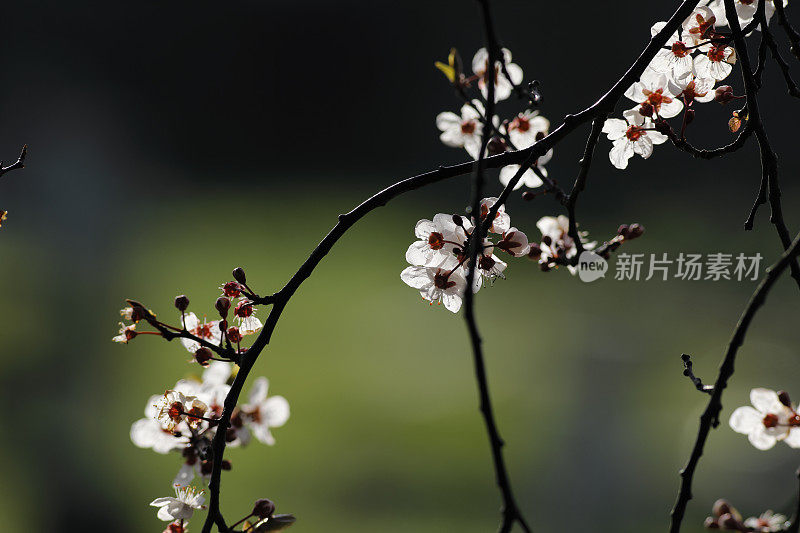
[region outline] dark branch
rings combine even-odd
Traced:
[[[699,430],[689,459],[685,467],[680,471],[681,483],[676,502],[671,514],[671,522],[670,533],[678,533],[689,501],[692,497],[691,490],[694,472],[703,453],[705,444],[711,428],[719,424],[719,415],[722,409],[722,394],[734,372],[734,365],[738,350],[742,346],[748,329],[756,313],[764,303],[769,292],[781,275],[796,259],[800,251],[800,235],[799,233],[790,246],[776,263],[768,269],[766,274],[751,297],[734,330],[707,405],[700,418]],[[726,5],[733,1],[726,0]]]
[[[0,160],[0,177],[4,174],[13,170],[18,169],[24,168],[24,163],[27,153],[27,145],[24,145],[22,148],[17,160],[13,163],[5,167]]]

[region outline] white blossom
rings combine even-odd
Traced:
[[[436,127],[441,131],[440,140],[447,146],[465,149],[473,159],[477,159],[480,151],[482,130],[483,126],[481,117],[485,112],[482,103],[474,99],[471,104],[463,104],[460,116],[452,112],[443,112],[436,116]]]
[[[444,263],[438,266],[409,266],[401,272],[401,278],[407,285],[419,290],[422,297],[431,303],[443,303],[446,309],[454,313],[458,312],[462,304],[462,296],[467,282],[459,268],[454,270],[455,265]]]
[[[467,237],[464,225],[464,219],[460,217],[461,225],[457,225],[453,216],[441,213],[434,216],[432,220],[422,219],[416,224],[415,233],[419,240],[411,244],[406,253],[406,259],[411,265],[420,266],[428,266],[441,263],[451,257],[456,246],[462,247]]]
[[[720,46],[714,45],[709,48],[707,52],[697,56],[694,60],[694,66],[697,76],[701,78],[712,78],[718,81],[725,79],[732,72],[736,59],[735,49],[730,46]]]
[[[176,497],[164,497],[153,500],[150,505],[159,508],[157,516],[162,521],[187,520],[191,518],[195,509],[205,509],[203,491],[197,492],[195,488],[191,486],[184,486],[174,485]]]
[[[787,525],[787,517],[781,514],[775,513],[771,510],[767,510],[758,517],[751,517],[745,520],[744,525],[747,527],[751,528],[751,531],[761,533],[771,533],[784,531]]]
[[[650,117],[657,115],[667,119],[678,115],[683,108],[682,102],[669,89],[667,76],[652,69],[648,68],[643,73],[640,80],[631,85],[624,94],[629,99],[641,105],[639,109],[640,114]]]
[[[667,140],[666,136],[654,130],[654,125],[651,119],[644,117],[638,112],[638,108],[634,108],[623,113],[625,120],[612,118],[606,120],[603,126],[602,132],[607,134],[613,145],[608,158],[617,169],[627,169],[629,159],[635,154],[639,154],[643,158],[649,158],[652,154],[654,145],[663,143]]]
[[[509,229],[511,225],[510,217],[505,210],[505,205],[500,205],[496,213],[489,230],[491,233],[501,234]],[[481,221],[489,215],[489,212],[498,200],[498,197],[488,197],[481,200],[480,207],[480,217]]]
[[[745,434],[753,446],[761,450],[767,450],[771,448],[779,441],[783,441],[793,448],[800,448],[800,418],[791,407],[783,404],[775,391],[764,388],[756,388],[751,391],[750,396],[752,407],[748,406],[739,407],[732,414],[729,421],[731,428],[738,433]]]
[[[665,45],[667,49],[661,48],[648,66],[657,72],[663,73],[672,76],[678,76],[688,71],[691,71],[693,66],[692,51],[681,38],[677,31],[666,41]],[[651,36],[654,36],[662,30],[667,22],[661,21],[653,25],[651,29]]]
[[[221,335],[221,331],[219,328],[219,321],[207,322],[205,317],[202,324],[193,312],[189,312],[184,314],[183,318],[186,330],[193,335],[210,343],[216,345],[220,345]],[[196,341],[191,339],[179,338],[182,344],[190,353],[194,353],[202,346]]]
[[[495,84],[495,101],[505,100],[511,95],[514,85],[519,85],[523,79],[523,73],[521,68],[517,65],[511,62],[512,58],[511,52],[507,49],[503,48],[502,50],[503,60],[510,78],[510,81],[502,70],[500,61],[496,61],[494,86]],[[477,51],[472,61],[472,67],[474,72],[479,78],[478,84],[484,98],[488,100],[488,85],[487,80],[489,73],[489,54],[486,48],[482,48]]]
[[[268,380],[264,377],[260,377],[254,381],[247,403],[241,409],[245,422],[255,438],[261,442],[270,445],[274,444],[275,440],[271,433],[270,428],[283,426],[287,421],[290,415],[289,402],[282,396],[267,396],[268,388]]]

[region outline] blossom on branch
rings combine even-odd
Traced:
[[[773,447],[778,441],[782,441],[793,448],[800,448],[800,416],[792,407],[786,394],[763,388],[756,388],[751,391],[750,396],[752,407],[748,406],[739,407],[732,414],[729,421],[731,428],[738,433],[746,434],[752,445],[760,450],[767,450]]]
[[[205,509],[203,491],[197,492],[195,488],[191,486],[186,486],[174,485],[176,497],[164,497],[153,500],[150,505],[159,508],[157,515],[158,518],[164,521],[183,520],[187,520],[191,518],[195,509]]]

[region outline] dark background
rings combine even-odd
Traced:
[[[149,341],[122,347],[109,344],[124,297],[140,298],[166,314],[178,292],[209,306],[231,268],[242,263],[266,291],[279,288],[340,213],[396,180],[468,157],[439,143],[435,114],[461,107],[433,63],[456,45],[467,64],[482,41],[479,13],[474,2],[10,2],[3,10],[0,62],[0,153],[7,162],[28,142],[28,167],[0,179],[0,208],[10,211],[0,233],[1,396],[7,413],[0,509],[17,532],[35,516],[42,531],[160,530],[147,502],[166,493],[178,461],[133,448],[126,437],[146,398],[188,372],[178,348]],[[278,446],[235,452],[235,472],[226,475],[224,504],[229,521],[255,497],[269,496],[301,517],[297,531],[485,531],[494,525],[497,504],[461,320],[441,310],[429,311],[397,278],[415,221],[441,211],[458,212],[468,201],[468,178],[458,178],[407,196],[366,220],[308,283],[276,333],[275,355],[259,369],[292,404],[293,419],[277,433]],[[562,272],[545,275],[525,263],[481,301],[493,388],[520,503],[539,530],[643,531],[665,528],[680,465],[687,457],[703,402],[680,374],[680,352],[695,353],[698,372],[711,379],[730,331],[754,283],[581,283]],[[741,231],[760,179],[755,143],[722,160],[700,161],[661,145],[649,162],[636,158],[625,173],[610,167],[603,138],[579,211],[582,225],[598,239],[609,238],[619,223],[641,221],[649,230],[631,252],[760,252],[772,260],[780,248],[763,208],[752,233]],[[495,1],[496,30],[529,79],[542,81],[544,115],[554,122],[589,105],[617,80],[647,42],[650,24],[670,16],[670,4]],[[783,446],[763,455],[724,425],[711,436],[686,529],[695,532],[716,497],[733,497],[744,512],[791,509],[797,453]],[[748,340],[725,409],[746,403],[750,387],[791,388],[797,381],[797,288],[783,280]],[[762,104],[771,138],[780,157],[787,224],[798,230],[797,104],[789,101],[774,64],[768,65]],[[726,125],[731,110],[712,103],[701,107],[689,137],[702,147],[730,141]],[[548,169],[561,184],[572,182],[587,128],[560,143]],[[537,217],[559,212],[548,198],[526,205],[515,195],[509,207],[516,224],[534,236]],[[509,100],[500,109],[512,114],[519,103]],[[729,82],[741,93],[738,73]]]

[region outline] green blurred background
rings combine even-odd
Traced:
[[[0,510],[6,530],[89,531],[110,527],[119,532],[161,531],[149,501],[165,494],[181,460],[133,447],[127,433],[149,397],[197,370],[181,346],[142,336],[126,347],[111,343],[125,298],[136,298],[163,316],[171,316],[173,296],[186,293],[196,314],[210,313],[220,285],[235,266],[244,266],[256,291],[278,290],[342,213],[377,190],[411,174],[466,157],[438,144],[434,115],[458,106],[431,63],[456,43],[468,58],[480,42],[478,12],[460,2],[392,4],[240,2],[221,7],[209,2],[142,3],[123,7],[84,2],[72,5],[32,2],[11,7],[1,66],[9,75],[0,90],[0,150],[7,161],[21,142],[30,143],[29,166],[0,181],[0,207],[11,212],[0,233],[0,397],[6,407]],[[468,202],[468,177],[407,194],[368,216],[346,235],[293,299],[253,373],[269,377],[271,393],[287,396],[293,413],[287,426],[275,430],[277,445],[229,450],[234,469],[223,476],[223,509],[229,521],[247,513],[256,497],[269,497],[300,518],[292,531],[477,532],[495,528],[499,504],[477,397],[463,318],[426,304],[398,279],[415,222],[439,212],[460,212]],[[711,381],[754,282],[616,281],[611,277],[586,285],[564,271],[541,273],[532,262],[512,261],[505,280],[478,295],[478,311],[496,412],[518,501],[537,531],[663,531],[705,400],[681,374],[680,353],[692,353],[698,375]],[[740,229],[757,190],[759,165],[753,145],[721,162],[697,162],[664,146],[623,173],[610,167],[604,139],[579,208],[581,226],[602,241],[621,223],[642,222],[648,232],[623,250],[638,253],[762,253],[769,262],[778,256],[778,242],[764,208],[752,233]],[[638,53],[651,23],[668,16],[669,8],[607,10],[589,3],[567,21],[555,5],[497,1],[497,28],[527,74],[545,81],[545,115],[554,120],[591,102]],[[761,453],[723,424],[712,434],[699,468],[685,531],[697,532],[716,498],[727,497],[746,514],[793,508],[800,453],[783,445]],[[724,420],[757,386],[784,389],[800,400],[798,289],[787,279],[780,281],[754,323],[725,396]],[[787,223],[799,229],[795,119],[771,65],[764,108],[781,163]],[[525,204],[515,194],[508,207],[516,226],[534,236],[538,217],[559,213],[549,197]],[[548,169],[563,184],[573,179],[585,132],[560,144]],[[728,139],[724,124],[730,110],[710,105],[695,133],[698,144],[712,146]],[[611,56],[586,63],[584,38],[564,39],[567,25],[573,35],[602,35]],[[493,177],[489,193],[501,190]]]

